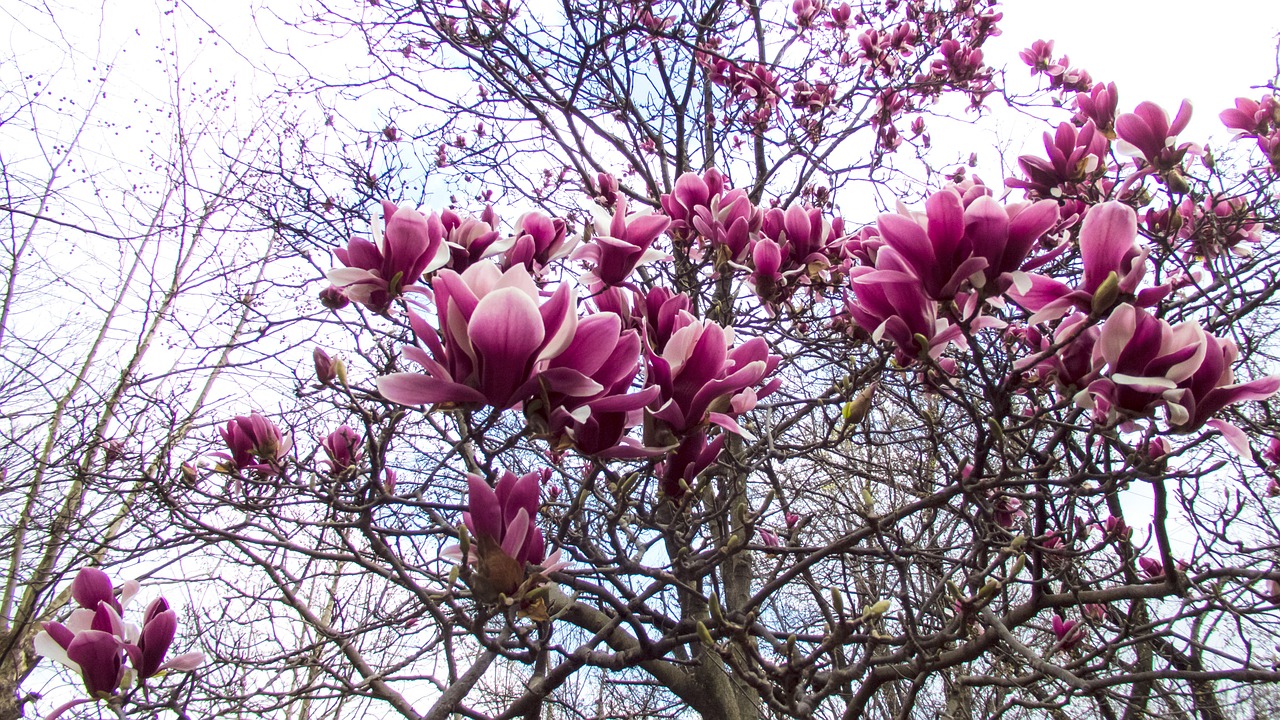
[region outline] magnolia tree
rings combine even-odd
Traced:
[[[254,573],[223,578],[223,627],[270,628],[253,639],[209,628],[200,698],[212,712],[335,716],[347,708],[412,717],[1140,717],[1164,713],[1225,719],[1227,690],[1279,680],[1280,579],[1270,496],[1280,493],[1280,441],[1268,401],[1280,388],[1271,341],[1277,289],[1275,174],[1280,171],[1280,104],[1264,92],[1220,113],[1235,140],[1221,153],[1182,137],[1192,111],[1127,100],[1037,41],[1022,56],[1054,102],[1042,153],[1024,156],[999,185],[954,173],[889,213],[836,214],[865,181],[892,187],[930,144],[925,118],[956,98],[980,108],[1000,89],[981,52],[1001,16],[983,3],[885,3],[871,10],[797,0],[793,5],[632,3],[532,9],[525,6],[378,2],[353,21],[369,40],[380,83],[448,111],[448,123],[420,134],[393,123],[376,131],[385,144],[436,143],[435,164],[498,190],[526,212],[411,207],[384,200],[367,233],[337,244],[319,295],[336,339],[313,351],[314,377],[299,382],[297,412],[231,417],[185,481],[154,484],[176,523],[215,543],[215,554]],[[299,194],[267,209],[298,244],[319,244],[318,224],[338,204],[300,173],[288,176]],[[126,656],[143,676],[160,661],[125,632],[97,638],[111,671],[77,660],[90,690],[113,702]],[[445,69],[477,79],[477,97],[442,96],[431,79]],[[391,194],[386,179],[355,163],[364,194]],[[70,627],[45,630],[71,656]],[[120,610],[102,597],[103,626]]]

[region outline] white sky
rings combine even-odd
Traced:
[[[1280,11],[1275,3],[1256,0],[1167,0],[1073,0],[1059,4],[1032,0],[1012,0],[1004,3],[1003,35],[988,42],[985,55],[990,63],[1007,62],[1011,77],[1028,73],[1015,54],[1036,39],[1054,39],[1056,54],[1068,54],[1073,65],[1088,70],[1096,81],[1116,81],[1120,92],[1120,111],[1127,112],[1142,100],[1152,100],[1173,113],[1183,98],[1191,100],[1195,112],[1186,136],[1225,135],[1216,116],[1239,96],[1258,97],[1262,92],[1249,88],[1269,81],[1276,73],[1276,37],[1280,29]]]

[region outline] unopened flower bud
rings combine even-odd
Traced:
[[[336,372],[332,358],[323,350],[318,347],[313,350],[313,358],[317,380],[322,384],[327,385],[331,383],[336,377]]]

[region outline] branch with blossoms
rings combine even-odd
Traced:
[[[70,592],[78,606],[65,622],[48,621],[34,639],[36,652],[61,664],[80,676],[89,697],[68,701],[50,713],[46,719],[54,720],[79,705],[103,701],[120,718],[126,717],[136,692],[148,693],[147,680],[157,682],[166,672],[190,672],[204,664],[204,654],[191,652],[166,660],[177,630],[177,615],[163,597],[156,598],[144,610],[140,626],[126,622],[122,616],[141,587],[136,581],[125,582],[118,599],[110,578],[100,570],[86,567],[80,570],[71,584]]]
[[[236,418],[223,431],[226,453],[212,474],[163,490],[174,515],[270,578],[265,590],[244,592],[243,608],[265,622],[284,607],[322,639],[293,647],[274,637],[263,662],[307,668],[311,698],[325,685],[374,698],[405,717],[516,717],[632,682],[707,718],[928,716],[941,703],[1013,715],[1028,706],[1109,717],[1166,706],[1214,717],[1214,688],[1280,679],[1256,654],[1276,616],[1265,474],[1275,476],[1271,400],[1280,385],[1262,328],[1275,311],[1274,212],[1255,156],[1252,187],[1183,136],[1190,110],[1123,104],[1116,86],[1096,83],[1042,46],[1028,55],[1065,104],[1039,155],[1022,157],[1005,190],[970,179],[931,188],[918,206],[856,218],[835,208],[843,178],[869,170],[906,141],[898,126],[949,92],[984,101],[995,78],[980,51],[999,14],[972,2],[948,15],[909,2],[866,11],[799,1],[782,10],[728,5],[699,24],[685,5],[646,3],[577,12],[555,41],[527,41],[519,5],[412,6],[381,27],[398,47],[375,46],[375,61],[412,84],[411,68],[460,57],[489,78],[477,101],[452,99],[451,133],[485,113],[486,130],[442,148],[449,162],[527,190],[540,209],[521,214],[380,204],[368,233],[337,248],[321,299],[352,336],[313,355],[317,384],[297,388],[304,406],[326,406],[325,419],[290,409],[277,420],[297,441],[253,415]],[[540,122],[539,134],[499,142],[494,122],[519,116]],[[861,136],[873,160],[848,165],[827,150]],[[769,57],[750,34],[765,25],[796,39]],[[528,174],[513,159],[536,149],[555,161]],[[1230,622],[1246,629],[1217,655],[1205,654]],[[242,516],[227,524],[210,521],[230,503]],[[410,690],[429,677],[439,696]],[[275,491],[244,498],[248,485]]]

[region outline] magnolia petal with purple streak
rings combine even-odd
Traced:
[[[497,542],[502,536],[503,525],[501,505],[494,490],[479,476],[468,473],[468,529],[477,537],[487,537]]]
[[[1093,207],[1085,218],[1080,234],[1080,250],[1084,264],[1083,289],[1091,293],[1098,288],[1112,271],[1124,276],[1129,268],[1120,267],[1127,254],[1138,253],[1135,243],[1137,235],[1136,213],[1129,207],[1118,202],[1112,201]]]
[[[390,375],[378,377],[376,383],[379,392],[384,398],[403,405],[413,406],[426,404],[447,403],[486,403],[486,396],[473,388],[453,382],[425,376],[415,373],[395,373]]]

